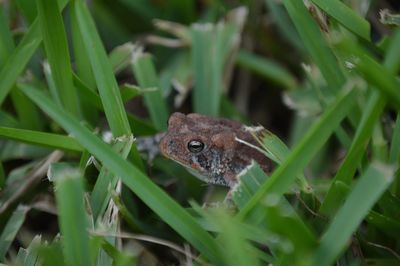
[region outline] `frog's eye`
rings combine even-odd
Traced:
[[[204,148],[204,146],[205,146],[203,142],[199,140],[191,140],[188,144],[188,148],[190,152],[197,153],[201,152]]]

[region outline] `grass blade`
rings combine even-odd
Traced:
[[[81,126],[79,122],[75,120],[69,115],[61,110],[42,93],[36,90],[26,87],[23,90],[40,108],[53,118],[69,132],[73,134],[79,142],[101,161],[105,167],[121,178],[122,182],[126,185],[169,225],[206,256],[215,262],[220,262],[220,256],[218,252],[218,247],[216,243],[207,232],[202,229],[193,218],[161,189],[152,183],[148,177],[143,174],[140,170],[119,156],[108,146],[95,136],[88,130]]]
[[[46,147],[50,147],[56,149],[66,150],[69,151],[82,152],[83,150],[82,146],[73,138],[66,136],[50,133],[41,132],[29,130],[12,128],[4,127],[0,127],[0,137],[11,139],[23,142],[42,146]]]
[[[80,114],[78,103],[77,93],[72,81],[72,72],[67,40],[62,17],[56,0],[37,0],[38,17],[44,44],[53,79],[57,90],[58,96],[66,110],[79,118]]]
[[[73,1],[73,8],[82,37],[83,42],[91,64],[92,69],[104,108],[107,119],[114,137],[125,135],[129,135],[131,132],[120,94],[118,85],[114,75],[106,53],[96,29],[95,25],[85,4],[81,0]]]
[[[0,71],[0,107],[5,99],[15,82],[18,77],[22,72],[32,56],[38,47],[42,40],[38,20],[36,20],[30,25],[29,29],[20,42],[16,48],[8,58]],[[62,0],[60,6],[62,10],[68,2],[67,0]]]
[[[150,88],[155,88],[155,90],[144,93],[144,97],[145,103],[150,114],[151,119],[156,128],[161,131],[165,131],[167,128],[167,123],[169,115],[168,109],[166,104],[163,98],[162,93],[160,89],[160,83],[156,74],[156,71],[150,55],[148,54],[144,54],[140,51],[135,51],[132,62],[133,71],[137,80],[139,84],[143,89]]]
[[[267,195],[277,197],[281,197],[283,193],[289,189],[296,177],[304,168],[330,136],[333,130],[338,126],[341,121],[348,113],[355,102],[356,93],[354,89],[349,91],[345,89],[345,90],[329,108],[324,113],[316,123],[311,127],[307,133],[299,143],[292,151],[284,162],[277,168],[269,179],[265,182],[262,185],[255,195],[250,200],[244,208],[239,212],[238,217],[243,218],[257,205],[259,201]]]
[[[277,26],[280,30],[281,34],[290,42],[292,46],[296,48],[299,52],[304,53],[304,47],[297,32],[287,13],[282,4],[273,0],[264,0],[267,7],[270,12],[269,12],[273,18],[273,19]]]
[[[322,237],[314,255],[314,261],[313,265],[331,265],[348,243],[348,241],[353,233],[373,206],[383,192],[387,189],[393,178],[394,170],[387,166],[377,163],[373,163],[367,170],[357,183],[354,188],[350,193],[344,205],[338,212],[327,230]]]
[[[0,5],[0,65],[3,65],[7,58],[14,48],[15,46],[12,34],[9,28],[9,24],[6,17],[5,10],[6,12],[5,5]]]
[[[323,76],[327,82],[331,90],[336,91],[341,88],[345,81],[344,76],[338,63],[333,53],[328,46],[322,35],[318,26],[309,13],[303,2],[296,0],[283,0],[284,4],[305,46],[312,58],[319,68]]]
[[[377,93],[374,93],[371,97],[364,111],[362,118],[355,134],[355,136],[346,156],[340,168],[333,179],[332,183],[341,182],[349,186],[358,166],[361,161],[377,120],[384,108],[386,100]],[[342,200],[345,195],[341,191],[337,190],[335,186],[331,186],[320,208],[320,212],[326,215],[333,216],[335,212],[342,203]]]
[[[18,206],[16,210],[13,213],[3,230],[0,236],[0,261],[4,261],[4,258],[14,239],[25,219],[26,215],[28,211],[28,208],[24,206]]]
[[[330,16],[336,20],[342,25],[348,29],[353,33],[370,42],[370,25],[367,20],[358,15],[350,8],[345,4],[338,0],[310,0]]]
[[[86,218],[87,214],[85,213],[84,200],[83,180],[79,171],[70,168],[67,166],[62,169],[58,169],[57,173],[54,173],[55,191],[59,215],[59,221],[62,237],[63,235],[63,249],[67,265],[91,265],[89,254],[89,239],[87,230],[88,223]],[[50,171],[52,167],[48,170]]]
[[[219,114],[221,95],[224,90],[223,77],[224,67],[229,54],[235,45],[235,40],[238,30],[235,25],[227,23],[222,25],[204,24],[194,24],[191,29],[192,43],[192,65],[194,76],[193,104],[195,112],[212,116],[216,116]]]

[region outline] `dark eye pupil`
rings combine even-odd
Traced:
[[[204,143],[198,140],[193,140],[188,143],[188,147],[189,151],[196,153],[201,152],[204,148]]]

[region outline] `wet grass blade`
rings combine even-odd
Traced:
[[[340,209],[325,233],[321,238],[320,243],[313,256],[314,256],[313,265],[331,265],[348,244],[348,242],[354,232],[372,207],[389,185],[393,179],[394,169],[386,165],[383,165],[379,163],[372,163],[363,176],[358,181],[351,191],[342,208]]]
[[[82,146],[73,138],[66,136],[50,133],[28,130],[14,128],[0,127],[0,137],[14,140],[41,146],[70,151],[80,152],[84,151],[83,150]]]
[[[37,5],[39,22],[43,39],[44,46],[46,51],[47,59],[49,63],[57,94],[62,103],[64,108],[69,112],[80,118],[80,113],[76,89],[73,85],[72,76],[72,72],[68,47],[67,39],[64,27],[63,19],[59,10],[57,1],[51,0],[36,0]]]
[[[333,104],[328,108],[326,110],[317,122],[311,127],[299,143],[292,151],[284,162],[275,170],[270,178],[265,182],[262,185],[255,195],[250,200],[244,208],[239,212],[238,217],[243,218],[267,195],[280,198],[290,187],[298,174],[301,172],[321,147],[324,144],[341,121],[349,112],[355,103],[356,91],[352,90],[349,91],[345,89]]]
[[[65,169],[58,169],[57,173],[54,174],[55,188],[55,192],[57,203],[59,218],[58,218],[62,236],[63,251],[66,259],[67,265],[79,265],[83,266],[87,265],[91,265],[90,260],[89,245],[87,213],[85,214],[83,181],[80,172],[67,166]]]
[[[137,168],[133,165],[119,156],[115,151],[95,136],[72,117],[59,108],[47,97],[37,90],[24,87],[23,91],[44,111],[74,136],[84,147],[101,161],[103,165],[116,175],[121,178],[122,182],[127,186],[146,204],[168,224],[190,243],[211,260],[217,263],[221,261],[217,243],[211,237],[207,232],[202,229],[192,217],[181,207]]]

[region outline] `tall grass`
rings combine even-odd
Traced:
[[[59,0],[2,1],[0,14],[0,262],[18,265],[98,265],[197,264],[228,265],[395,265],[400,263],[400,184],[398,167],[400,158],[400,83],[398,79],[400,63],[400,29],[383,23],[376,29],[378,37],[371,38],[371,24],[362,10],[367,4],[376,17],[375,1],[360,1],[351,5],[344,1],[312,1],[283,0],[250,1],[240,8],[228,1],[201,2],[192,0],[156,1],[116,1],[112,10],[107,1]],[[289,130],[279,129],[291,138],[284,142],[271,132],[260,138],[265,154],[277,164],[271,173],[264,173],[255,162],[239,178],[239,184],[230,192],[236,208],[229,208],[223,203],[201,208],[203,201],[222,201],[227,191],[207,188],[175,163],[159,156],[154,159],[139,152],[135,138],[165,131],[169,115],[174,109],[257,122],[253,116],[271,105],[278,105],[282,100],[294,112],[279,121]],[[279,112],[256,117],[283,117]],[[272,24],[264,25],[266,15]]]

